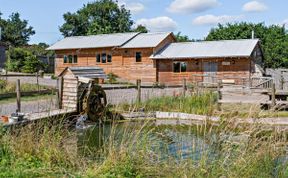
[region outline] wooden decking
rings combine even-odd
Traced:
[[[26,124],[34,122],[39,121],[50,118],[54,118],[68,116],[75,114],[77,114],[75,110],[67,109],[60,109],[56,110],[52,110],[47,112],[35,113],[25,115],[24,120],[22,121],[11,123],[3,123],[4,125],[4,127],[8,127]]]

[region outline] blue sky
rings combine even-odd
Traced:
[[[151,31],[172,31],[176,32],[180,31],[191,38],[197,39],[201,39],[207,35],[210,29],[218,23],[222,23],[239,21],[258,22],[264,22],[268,25],[273,24],[281,24],[288,23],[288,15],[287,10],[288,4],[288,0],[199,0],[118,0],[118,3],[124,5],[131,10],[133,20],[138,24],[143,24]],[[22,19],[27,19],[30,25],[34,27],[36,34],[31,37],[30,43],[35,43],[44,42],[52,44],[63,38],[58,28],[64,23],[62,15],[69,11],[74,12],[80,8],[85,4],[93,0],[5,0],[0,0],[0,12],[3,13],[2,18],[7,18],[13,12],[19,12]]]

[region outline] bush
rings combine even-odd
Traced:
[[[109,84],[113,84],[117,82],[117,80],[118,76],[113,73],[109,73],[107,76],[108,78],[108,82]]]
[[[39,60],[36,56],[32,54],[29,50],[21,48],[11,48],[7,53],[8,59],[6,63],[6,67],[9,71],[18,72],[32,73],[36,72],[41,69],[43,69],[45,68],[45,64]]]

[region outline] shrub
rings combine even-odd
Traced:
[[[8,59],[6,63],[6,68],[10,71],[17,72],[21,72],[32,73],[36,72],[41,69],[43,69],[45,68],[45,64],[39,60],[36,56],[32,54],[29,50],[21,48],[11,48],[7,53]]]
[[[119,78],[116,74],[112,73],[110,73],[107,75],[108,79],[108,83],[111,84],[112,84],[117,82],[117,78]]]
[[[7,81],[5,80],[0,79],[0,88],[1,90],[5,88],[7,85]]]

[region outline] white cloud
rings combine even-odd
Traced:
[[[126,4],[126,8],[130,10],[132,14],[136,14],[141,12],[144,11],[145,7],[143,4],[139,3],[129,3],[131,4]]]
[[[198,25],[214,25],[220,23],[222,24],[225,23],[236,21],[244,17],[242,16],[235,16],[223,15],[219,16],[211,15],[203,15],[205,16],[200,16],[196,18],[193,20],[193,24]]]
[[[120,6],[124,5],[126,9],[131,10],[129,11],[133,14],[136,14],[141,12],[144,11],[145,7],[142,3],[136,2],[132,2],[121,0],[123,1],[120,1],[118,2],[119,6]]]
[[[218,0],[174,0],[170,5],[167,10],[170,12],[175,13],[193,13],[202,12],[215,7],[219,5]]]
[[[243,5],[243,11],[250,12],[262,12],[267,10],[268,8],[264,3],[257,1],[253,1],[249,2]]]
[[[177,28],[177,23],[172,19],[166,16],[160,16],[162,17],[157,17],[149,19],[144,18],[136,21],[136,25],[141,25],[145,26],[148,30],[153,32],[166,31],[175,31]]]

